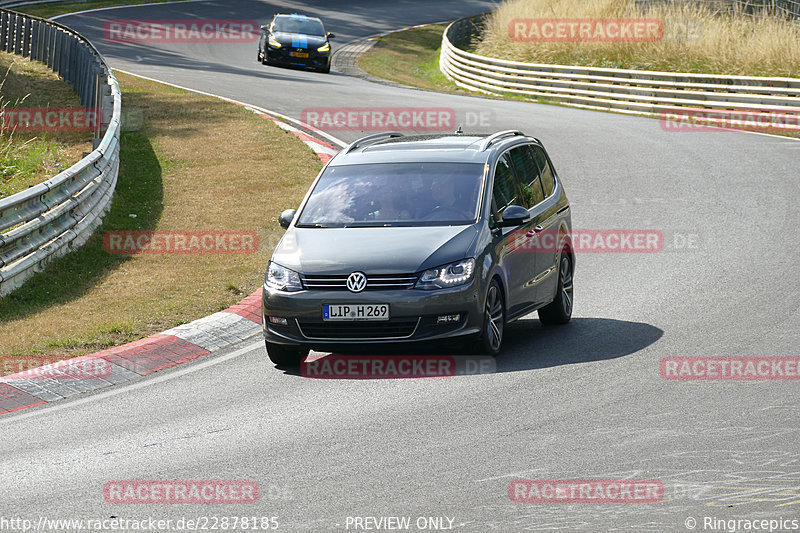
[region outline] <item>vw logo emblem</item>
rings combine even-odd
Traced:
[[[361,272],[352,272],[348,277],[346,283],[347,288],[352,292],[356,293],[360,292],[364,290],[367,284],[367,279],[365,274]]]

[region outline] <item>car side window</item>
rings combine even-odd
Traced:
[[[541,179],[545,197],[551,196],[554,188],[554,177],[547,157],[544,151],[540,146],[532,145],[531,148],[534,158],[540,170]]]
[[[516,171],[519,190],[520,205],[528,209],[536,205],[544,200],[544,195],[540,178],[538,166],[534,159],[529,145],[525,145],[511,150],[510,155]]]
[[[518,193],[512,165],[508,153],[501,156],[497,163],[494,175],[493,192],[493,196],[497,210],[500,212],[506,207],[518,202]]]

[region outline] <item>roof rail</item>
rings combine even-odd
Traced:
[[[478,151],[484,151],[491,145],[502,138],[512,136],[524,136],[525,134],[518,130],[505,130],[493,134],[484,139],[479,146]]]
[[[402,133],[398,132],[384,132],[381,133],[370,135],[357,140],[352,143],[345,149],[344,153],[346,154],[362,146],[376,142],[381,139],[386,138],[394,138],[406,136]]]

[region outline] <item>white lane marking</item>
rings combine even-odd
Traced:
[[[517,473],[513,473],[481,479],[473,480],[473,482],[479,482],[494,481],[507,478],[522,478],[522,476],[526,475],[533,472],[537,471],[537,469],[530,470],[525,470]]]
[[[3,415],[0,419],[0,424],[11,423],[28,418],[47,415],[59,410],[71,408],[86,403],[97,401],[123,393],[184,376],[236,358],[251,351],[259,346],[263,347],[263,342],[259,339],[229,354],[178,369],[163,375],[151,378],[146,377],[141,381],[127,385],[116,386],[109,391],[96,394],[85,398],[72,401],[64,401],[33,411],[21,410],[19,415],[11,414]]]
[[[243,102],[216,94],[175,84],[124,70],[115,68],[114,71],[120,72],[143,79],[163,84],[197,94],[214,97],[224,101],[251,108],[255,110],[295,124],[299,127],[311,131],[324,137],[343,148],[350,144],[325,132],[317,129],[301,121],[274,111],[249,103]]]
[[[761,132],[750,131],[746,130],[730,130],[732,131],[750,133],[755,135],[759,135],[787,140],[796,141],[800,142],[800,138],[784,136],[780,135]]]
[[[54,21],[60,18],[76,15],[107,10],[120,9],[138,7],[150,6],[158,4],[163,4],[167,3],[172,4],[193,3],[200,2],[210,2],[213,0],[177,0],[179,1],[167,2],[156,2],[118,6],[106,7],[83,10],[74,12],[57,15],[49,19]]]
[[[337,154],[338,152],[315,142],[309,141],[303,141],[316,153],[321,153],[333,156]]]

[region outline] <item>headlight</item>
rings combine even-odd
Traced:
[[[471,258],[428,270],[422,273],[415,287],[421,289],[435,289],[452,287],[464,284],[471,280],[474,272],[475,260]]]
[[[268,267],[265,277],[265,285],[270,288],[281,291],[290,292],[294,292],[302,290],[302,286],[299,274],[296,272],[270,261]]]
[[[317,48],[317,51],[322,53],[331,51],[330,50],[330,44],[328,43],[324,44],[324,45]]]
[[[269,47],[270,46],[276,48],[281,48],[282,45],[276,40],[274,38],[270,37],[268,40]]]

